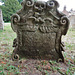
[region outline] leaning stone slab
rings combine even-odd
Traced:
[[[0,8],[0,29],[2,29],[3,31],[4,27],[4,23],[2,14],[2,10]]]
[[[64,51],[63,47],[64,47],[63,43],[61,41],[62,35],[66,35],[69,25],[69,21],[67,17],[62,13],[58,11],[59,3],[55,0],[50,0],[46,2],[41,1],[25,0],[22,3],[23,8],[11,17],[11,26],[13,30],[17,35],[18,36],[14,39],[13,43],[13,47],[15,47],[15,48],[12,55],[12,59],[17,60],[18,60],[19,57],[23,57],[37,59],[41,59],[54,60],[59,61],[57,60],[62,60],[64,63],[64,58],[62,54],[62,51]]]

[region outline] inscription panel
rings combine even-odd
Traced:
[[[27,33],[23,33],[23,47],[26,47],[24,48],[28,47],[27,48],[31,47],[35,48],[40,50],[40,47],[44,47],[42,48],[46,50],[48,49],[51,50],[51,49],[55,49],[55,43],[56,33],[52,33],[44,34],[45,33],[42,34],[37,32],[33,33],[35,32],[25,32]],[[53,36],[53,37],[52,38],[52,36]],[[26,38],[25,39],[25,37],[26,37]],[[37,47],[38,48],[36,48],[36,47]]]

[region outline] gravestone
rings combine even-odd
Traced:
[[[73,29],[75,29],[75,15],[70,15],[69,17],[70,23],[70,27]]]
[[[2,10],[0,8],[0,29],[3,29],[4,27],[4,23],[2,14]]]
[[[15,47],[15,48],[12,55],[12,59],[14,60],[18,60],[19,57],[24,57],[30,59],[30,58],[35,59],[39,59],[54,60],[58,61],[59,59],[63,61],[64,61],[64,56],[63,58],[62,51],[64,50],[63,46],[64,48],[63,42],[62,44],[61,39],[62,35],[66,35],[68,29],[69,23],[69,21],[67,17],[62,13],[58,11],[59,3],[55,0],[50,0],[46,2],[42,1],[25,0],[22,3],[23,8],[11,17],[11,26],[14,32],[16,32],[17,36],[18,37],[14,39],[13,43],[13,47]]]

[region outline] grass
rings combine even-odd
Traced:
[[[17,75],[21,73],[21,71],[20,70],[22,66],[20,65],[12,64],[14,63],[11,59],[11,55],[13,50],[13,46],[12,48],[14,38],[16,38],[16,35],[13,31],[10,24],[6,25],[5,24],[4,30],[0,30],[0,75]],[[64,71],[66,72],[62,71],[62,67],[59,66],[62,64],[60,64],[55,61],[47,61],[49,62],[45,61],[41,61],[41,64],[36,67],[38,70],[43,71],[43,70],[41,66],[45,66],[49,63],[51,65],[47,68],[50,68],[50,71],[46,70],[44,70],[45,75],[51,75],[48,73],[52,73],[52,70],[54,72],[58,71],[61,75],[73,75],[74,74],[75,75],[75,52],[74,54],[75,46],[75,41],[74,43],[75,37],[75,30],[69,29],[69,30],[66,36],[62,36],[64,37],[62,38],[65,43],[66,49],[66,50],[63,54],[65,58],[65,62],[66,61],[68,66],[66,71]],[[25,71],[25,74],[28,75],[28,73],[29,72]],[[28,68],[28,66],[25,66],[25,68]],[[72,53],[70,52],[73,51]]]
[[[16,67],[12,65],[11,66],[9,62],[8,64],[3,65],[5,64],[1,64],[0,69],[0,75],[7,75],[14,74],[12,75],[17,74],[19,73],[19,69]],[[13,72],[14,72],[14,73],[13,74]]]
[[[0,75],[8,75],[6,74],[11,75],[9,74],[14,71],[16,74],[18,69],[18,68],[10,64],[12,62],[9,61],[11,57],[11,54],[13,50],[12,43],[13,45],[13,40],[16,36],[16,35],[11,28],[11,26],[9,25],[5,25],[4,30],[0,30]],[[6,73],[6,72],[7,72],[8,73]]]
[[[16,35],[11,28],[11,26],[10,25],[6,25],[4,28],[4,30],[0,30],[0,46],[1,44],[0,49],[6,49],[8,51],[12,51],[13,49],[12,44],[13,46],[13,41],[16,36]]]
[[[0,30],[0,40],[2,44],[9,44],[7,45],[11,44],[12,46],[12,42],[13,40],[16,36],[16,35],[11,28],[11,27],[12,26],[8,25],[4,27],[4,30]]]
[[[63,41],[65,42],[66,50],[75,50],[75,30],[69,29],[67,33],[67,35],[62,37]]]

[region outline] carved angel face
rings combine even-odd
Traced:
[[[46,6],[45,2],[40,1],[36,1],[38,2],[35,2],[34,6],[34,10],[41,11],[46,8]]]

